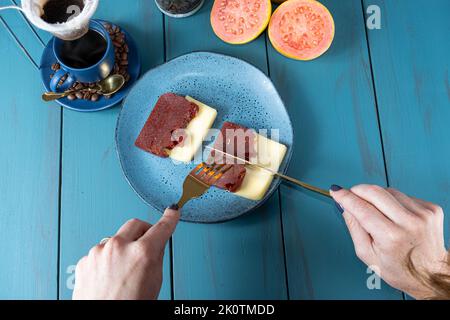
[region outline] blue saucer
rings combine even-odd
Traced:
[[[134,143],[159,96],[168,91],[182,95],[189,95],[218,110],[218,116],[212,128],[221,128],[225,121],[231,121],[255,129],[279,129],[280,141],[288,147],[288,152],[280,168],[280,172],[286,172],[292,155],[293,137],[293,128],[288,114],[283,102],[269,78],[255,67],[241,60],[223,55],[204,52],[198,52],[179,57],[148,72],[137,82],[125,100],[118,120],[116,132],[116,147],[123,171],[129,183],[144,201],[160,212],[180,199],[184,179],[196,164],[176,164],[170,159],[164,159],[145,152],[135,146]],[[275,179],[266,195],[261,201],[252,201],[213,187],[204,197],[190,201],[182,210],[182,220],[191,222],[210,223],[225,221],[238,217],[262,205],[276,190],[281,181]]]
[[[72,101],[66,98],[56,100],[57,103],[66,108],[77,111],[86,112],[91,112],[103,110],[114,106],[122,101],[127,95],[135,82],[136,82],[140,75],[141,69],[141,64],[137,47],[135,42],[128,32],[127,32],[121,27],[126,36],[126,42],[129,48],[129,62],[128,71],[130,75],[130,79],[126,85],[109,99],[102,97],[97,101],[93,102],[85,100],[74,100]],[[48,43],[41,58],[40,68],[42,81],[46,90],[51,91],[49,86],[50,82],[50,75],[54,73],[50,67],[57,61],[53,53],[53,37]],[[106,21],[96,20],[103,23],[109,23],[114,26],[114,24]]]

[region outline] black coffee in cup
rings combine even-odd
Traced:
[[[80,13],[84,8],[84,0],[48,0],[43,7],[43,15],[40,17],[49,24],[63,23],[74,17]]]
[[[63,63],[71,68],[82,69],[92,66],[99,62],[103,57],[107,49],[107,41],[100,33],[94,30],[90,29],[87,34],[79,39],[72,41],[64,41],[61,46],[60,51],[60,57]]]

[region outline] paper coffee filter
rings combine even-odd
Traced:
[[[55,36],[64,40],[75,40],[86,34],[89,29],[90,20],[94,14],[98,6],[99,0],[84,0],[84,8],[80,14],[67,22],[62,23],[50,24],[44,21],[41,17],[43,14],[43,7],[48,0],[22,0],[21,2],[22,10],[30,21],[32,23],[38,28],[50,32]]]

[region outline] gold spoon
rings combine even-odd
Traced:
[[[116,74],[108,77],[97,83],[94,88],[84,88],[80,90],[69,90],[61,93],[51,92],[47,92],[42,95],[42,99],[45,101],[51,101],[66,97],[79,91],[86,90],[96,90],[100,94],[108,96],[113,94],[117,92],[125,85],[125,79],[122,75]]]

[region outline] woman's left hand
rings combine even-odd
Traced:
[[[394,189],[387,189],[373,185],[359,185],[347,190],[333,185],[331,189],[331,194],[335,200],[345,211],[343,215],[353,240],[357,256],[367,265],[372,267],[390,285],[407,293],[416,298],[432,298],[436,293],[429,287],[415,274],[410,270],[415,270],[425,275],[436,273],[449,273],[447,262],[447,253],[444,243],[444,216],[442,208],[434,204],[418,199],[410,197]]]

